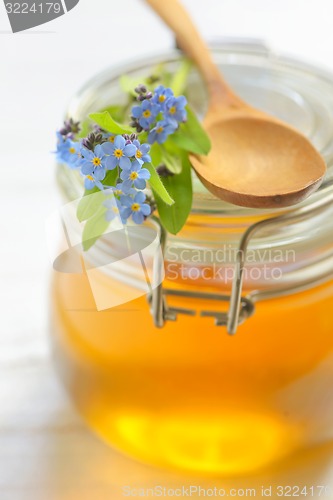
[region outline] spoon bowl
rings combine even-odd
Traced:
[[[260,115],[255,109],[252,116],[248,110],[245,116],[232,114],[229,119],[225,118],[204,124],[212,142],[212,149],[208,156],[200,156],[191,155],[191,163],[203,184],[216,196],[224,200],[241,206],[257,208],[269,208],[289,206],[302,201],[319,187],[326,170],[325,163],[311,144],[302,134],[280,122]]]
[[[289,125],[250,106],[235,94],[223,78],[213,61],[209,50],[200,36],[186,12],[178,0],[146,0],[158,14],[175,33],[179,47],[194,61],[206,84],[209,96],[209,106],[204,122],[204,127],[210,137],[212,144],[211,152],[206,156],[189,155],[192,165],[203,184],[216,196],[223,200],[241,206],[257,208],[277,208],[293,205],[302,201],[319,187],[326,172],[326,166],[322,157],[306,137]]]

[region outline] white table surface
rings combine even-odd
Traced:
[[[333,444],[301,457],[291,463],[282,465],[280,470],[253,478],[204,480],[155,470],[136,463],[114,452],[91,434],[74,411],[54,373],[48,345],[48,276],[50,269],[45,240],[44,219],[59,204],[55,187],[53,161],[50,152],[54,147],[54,131],[60,124],[66,103],[83,82],[107,66],[166,49],[173,44],[172,37],[140,0],[81,0],[78,6],[67,15],[27,33],[11,34],[3,5],[0,5],[0,226],[1,230],[0,259],[0,500],[122,499],[121,486],[141,487],[157,485],[172,486],[195,483],[202,486],[251,487],[274,484],[333,485]],[[265,39],[276,50],[301,57],[333,69],[333,0],[184,0],[206,38],[214,38],[220,35],[247,36]]]

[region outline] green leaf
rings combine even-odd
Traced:
[[[155,199],[160,198],[161,202],[163,202],[163,204],[171,205],[175,202],[174,201],[169,194],[162,181],[155,168],[152,164],[146,164],[145,166],[149,171],[151,175],[150,180],[149,178],[149,183],[154,193],[155,197]]]
[[[113,119],[118,121],[119,123],[124,117],[124,106],[117,105],[113,106],[110,106],[104,110],[97,114],[102,114],[106,112],[108,112],[111,116],[112,114]],[[91,123],[89,119],[84,119],[80,124],[81,130],[77,136],[80,139],[85,138],[91,131]]]
[[[84,251],[89,250],[100,237],[105,232],[109,225],[109,221],[107,221],[105,217],[106,209],[105,207],[101,206],[98,212],[93,217],[89,218],[85,224],[84,231],[83,229],[82,243]]]
[[[107,170],[106,176],[102,182],[103,185],[107,187],[114,186],[116,185],[116,182],[119,176],[118,168],[115,168],[115,169],[108,171]]]
[[[85,190],[84,194],[78,205],[77,210],[77,217],[80,222],[82,222],[94,216],[100,208],[105,200],[105,196],[102,192],[98,187],[94,187],[93,189],[89,190]],[[105,178],[102,182],[105,186],[115,186],[118,175],[118,169],[113,169],[115,170],[108,171]]]
[[[105,198],[102,192],[97,187],[97,191],[95,191],[95,188],[91,190],[86,190],[83,197],[80,201],[77,208],[77,217],[80,222],[82,222],[94,216],[101,206]]]
[[[173,148],[175,149],[171,152],[169,151],[165,148],[161,146],[160,148],[161,152],[161,163],[165,165],[171,173],[178,174],[181,172],[182,168],[182,160],[181,153],[178,148]]]
[[[206,133],[196,115],[191,108],[187,106],[188,119],[186,123],[180,125],[179,130],[172,135],[170,139],[175,144],[179,147],[185,150],[196,154],[203,155],[207,155],[211,148],[211,142],[208,135]]]
[[[90,120],[91,119],[107,132],[119,135],[125,134],[129,134],[133,133],[133,129],[120,124],[113,119],[108,111],[104,111],[103,113],[93,113],[89,115]]]
[[[138,134],[138,139],[141,143],[142,144],[147,142],[148,138],[148,132],[144,131],[143,131]]]
[[[124,115],[124,105],[114,105],[107,107],[107,108],[100,111],[101,112],[107,111],[113,118],[115,121],[120,122],[125,118]]]
[[[156,198],[156,202],[161,222],[166,229],[172,234],[176,234],[181,230],[187,219],[192,206],[192,191],[191,166],[188,157],[188,155],[183,153],[182,158],[183,163],[181,173],[176,175],[165,178],[162,181],[166,189],[171,195],[175,202],[172,206],[167,206],[158,198]]]
[[[155,144],[151,145],[150,151],[149,153],[151,157],[152,161],[153,164],[159,166],[162,162],[161,146],[157,143],[153,143]]]
[[[170,86],[176,96],[183,94],[187,86],[187,82],[189,73],[193,65],[191,61],[188,59],[184,59],[181,64],[179,69],[174,74],[170,83]]]

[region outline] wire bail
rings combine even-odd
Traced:
[[[162,329],[166,321],[176,321],[178,314],[194,316],[198,313],[195,309],[190,309],[170,307],[167,302],[167,296],[174,296],[229,303],[229,307],[227,312],[204,310],[199,312],[202,317],[215,317],[215,326],[226,326],[229,334],[234,335],[237,331],[238,327],[254,314],[256,302],[303,291],[326,282],[333,277],[333,269],[330,273],[326,272],[315,278],[309,279],[299,285],[289,286],[274,291],[268,290],[251,291],[247,296],[242,296],[244,275],[247,252],[250,242],[256,233],[267,226],[276,227],[303,221],[307,218],[310,211],[312,216],[318,215],[332,205],[332,198],[321,199],[309,206],[294,209],[287,213],[274,217],[270,217],[255,223],[249,227],[242,236],[238,249],[233,283],[230,295],[216,294],[203,292],[174,290],[164,288],[161,277],[164,269],[164,257],[167,239],[167,233],[157,217],[152,217],[158,226],[160,233],[161,255],[158,255],[154,262],[154,277],[159,284],[148,297],[155,326]]]

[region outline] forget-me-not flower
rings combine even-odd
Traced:
[[[113,220],[117,217],[120,217],[123,223],[123,221],[121,217],[121,204],[119,200],[115,198],[111,199],[109,199],[105,200],[103,204],[107,209],[105,215],[106,220],[111,222]]]
[[[144,100],[140,106],[134,106],[132,109],[132,115],[137,121],[138,119],[139,124],[144,130],[148,130],[155,120],[160,111],[160,107],[155,104],[151,99]]]
[[[57,132],[57,139],[58,137],[56,155],[58,163],[63,163],[67,164],[71,168],[77,168],[80,163],[81,157],[80,153],[81,145],[79,142],[75,142],[68,138],[64,138],[60,132]]]
[[[85,189],[90,190],[94,188],[96,186],[101,190],[105,189],[104,188],[103,184],[98,180],[93,177],[93,175],[87,175],[85,176],[84,185]]]
[[[111,142],[109,143],[114,144],[114,141],[116,136],[113,134],[107,133],[103,133],[102,135],[106,142]]]
[[[133,220],[136,224],[142,224],[147,216],[149,216],[151,212],[151,207],[145,203],[146,197],[144,193],[141,191],[136,194],[134,198],[130,196],[121,196],[120,201],[122,206],[121,213],[122,219],[127,221],[131,215]]]
[[[173,91],[169,88],[165,88],[164,86],[160,85],[155,89],[154,94],[152,100],[155,104],[159,105],[162,110],[164,110],[165,105],[167,101],[169,98],[174,96]]]
[[[134,185],[135,188],[140,190],[145,189],[146,185],[146,180],[150,179],[150,173],[147,169],[143,168],[141,164],[136,160],[132,164],[130,169],[124,170],[121,173],[120,178],[124,181],[122,184],[124,191],[127,191]]]
[[[117,135],[115,138],[113,143],[107,142],[102,145],[103,152],[107,155],[105,163],[108,170],[114,170],[118,165],[123,169],[131,169],[131,162],[130,158],[134,156],[137,148],[132,143],[128,143],[121,135]]]
[[[160,144],[164,143],[169,135],[176,131],[177,125],[174,121],[170,122],[166,120],[162,120],[162,121],[157,122],[156,126],[150,131],[148,138],[148,142],[152,145],[155,141],[156,142]]]
[[[183,96],[178,97],[171,97],[166,103],[165,108],[164,115],[166,119],[173,120],[178,123],[186,121],[187,117],[187,112],[185,108],[187,103],[187,99]]]
[[[149,154],[148,154],[150,150],[150,145],[148,144],[140,144],[140,141],[134,139],[133,143],[136,147],[137,149],[135,154],[135,158],[140,164],[147,163],[151,163],[151,158]]]
[[[112,193],[113,191],[114,196],[119,197],[123,195],[132,195],[136,194],[137,190],[133,188],[132,185],[128,186],[129,185],[124,185],[124,182],[118,182],[116,185],[116,186],[111,187]]]
[[[103,150],[101,145],[97,145],[94,149],[94,151],[89,150],[83,146],[81,149],[82,160],[81,165],[81,172],[85,175],[93,175],[94,179],[100,181],[104,179],[106,174],[105,165],[106,158]]]

